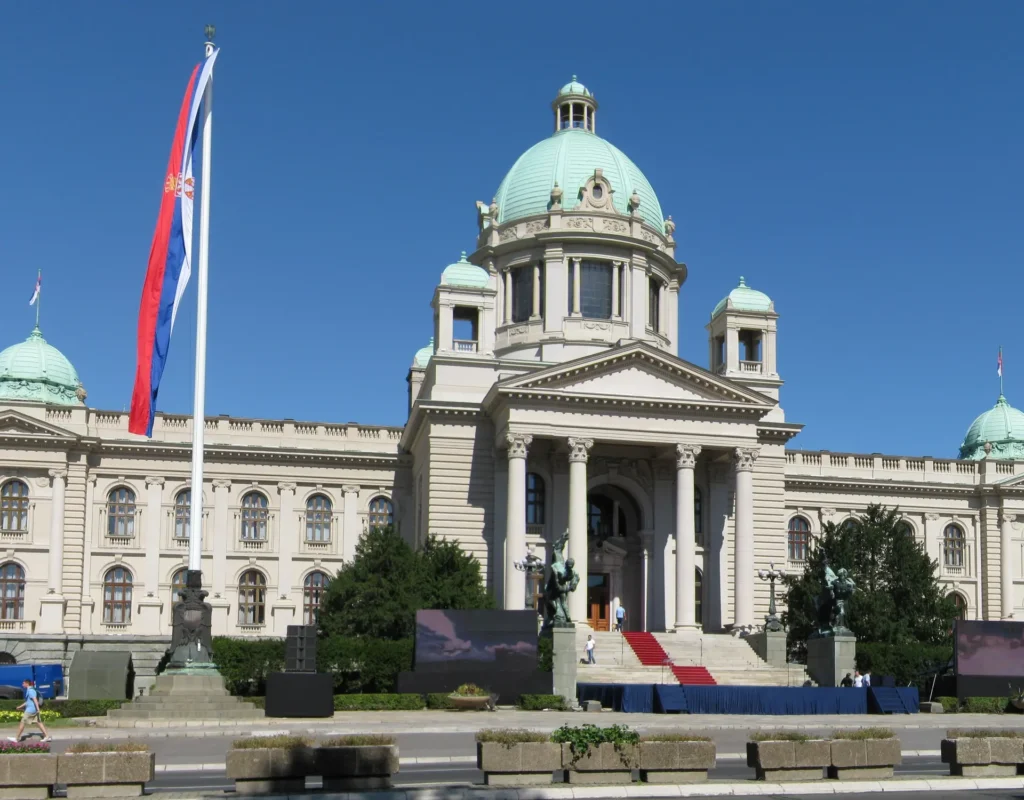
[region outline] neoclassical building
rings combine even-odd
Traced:
[[[453,538],[480,560],[490,588],[507,609],[532,604],[535,592],[516,566],[530,550],[550,556],[550,545],[564,530],[584,587],[572,596],[572,616],[598,630],[607,629],[619,603],[627,607],[627,627],[660,631],[750,631],[764,621],[769,588],[756,574],[771,564],[801,570],[810,542],[827,521],[841,522],[875,502],[895,507],[938,563],[942,581],[969,617],[1000,619],[1024,613],[1024,415],[1002,399],[971,425],[956,459],[801,451],[787,447],[800,430],[782,411],[778,315],[770,297],[740,280],[708,316],[708,363],[696,366],[677,357],[680,329],[678,307],[688,268],[678,260],[674,226],[644,174],[624,153],[598,135],[596,99],[575,79],[561,89],[551,107],[551,133],[516,159],[490,203],[477,202],[475,248],[443,271],[432,299],[433,339],[416,354],[408,373],[409,413],[405,427],[215,417],[206,419],[206,479],[201,491],[189,484],[192,418],[158,413],[152,440],[127,433],[127,413],[91,409],[74,367],[36,331],[0,354],[0,659],[67,659],[77,648],[131,648],[145,671],[168,643],[173,593],[183,578],[193,503],[204,513],[203,569],[218,635],[282,636],[287,625],[313,621],[324,585],[354,551],[367,526],[394,523],[416,545],[430,534]]]

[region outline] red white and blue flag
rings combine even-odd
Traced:
[[[1003,362],[1001,348],[1000,346],[998,353],[997,362],[997,373],[998,377],[1002,378],[1003,372],[1002,374]]]
[[[33,293],[29,302],[30,306],[34,305],[38,300],[41,289],[41,271],[37,278]]]
[[[160,381],[167,359],[171,334],[180,302],[191,273],[192,227],[194,200],[193,160],[199,141],[200,106],[219,51],[215,51],[193,70],[178,116],[163,188],[163,194],[151,248],[140,307],[137,334],[137,365],[129,419],[129,432],[151,436]]]

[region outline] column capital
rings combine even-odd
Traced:
[[[297,484],[293,482],[280,482],[276,485],[280,493],[288,492],[292,492],[294,493],[297,488]]]
[[[936,513],[926,513],[924,518],[928,521],[936,521],[940,519],[940,515]]]
[[[677,470],[686,469],[694,469],[697,456],[701,453],[702,449],[700,445],[677,444],[675,449],[676,455],[676,464]]]
[[[752,471],[759,454],[759,448],[735,448],[735,460],[736,470],[740,472],[745,471]]]
[[[217,479],[212,481],[213,489],[223,489],[225,490],[230,489],[232,484],[230,480]]]
[[[163,486],[165,483],[165,478],[158,476],[145,476],[145,485],[148,487],[156,485],[159,486]]]
[[[589,456],[589,452],[594,443],[593,439],[577,438],[570,438],[567,440],[570,451],[568,457],[569,463],[578,462],[587,463]]]
[[[55,481],[59,480],[63,481],[67,478],[68,472],[67,468],[57,468],[48,470],[48,475]]]
[[[569,259],[572,264],[576,264],[577,265],[581,263],[582,259],[583,258],[577,257],[572,257]]]
[[[532,435],[528,434],[506,433],[507,451],[507,455],[508,459],[523,459],[527,458],[528,449],[533,439]]]
[[[1004,524],[1008,523],[1012,525],[1017,522],[1019,512],[1003,509],[999,509],[999,520],[1000,524]]]
[[[360,487],[357,485],[344,485],[341,487],[343,494],[358,494]]]

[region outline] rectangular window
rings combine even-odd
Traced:
[[[660,294],[660,286],[659,282],[652,278],[648,278],[649,293],[648,326],[655,331],[659,330]]]
[[[612,267],[610,263],[583,260],[580,265],[580,310],[583,317],[593,319],[610,319],[612,314]]]
[[[478,309],[469,307],[454,307],[453,312],[453,347],[456,352],[476,352],[478,339]]]
[[[515,269],[512,276],[513,292],[512,315],[512,321],[517,323],[527,321],[532,314],[533,306],[533,265]]]

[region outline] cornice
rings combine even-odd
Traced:
[[[341,466],[364,466],[393,467],[398,461],[398,451],[387,453],[310,451],[289,449],[263,448],[249,446],[209,445],[205,446],[205,462],[250,463],[255,462],[335,464]],[[125,441],[106,441],[96,450],[103,454],[145,457],[150,456],[186,459],[191,457],[191,446],[183,444]]]
[[[971,496],[979,494],[989,487],[973,486],[960,486],[948,484],[933,484],[902,482],[894,482],[808,476],[784,476],[784,485],[786,489],[797,488],[852,491],[866,493],[912,494]]]
[[[596,408],[655,410],[684,409],[693,416],[702,417],[728,415],[747,417],[757,421],[770,411],[769,407],[755,406],[744,404],[716,403],[705,400],[676,400],[665,398],[618,397],[603,395],[528,389],[513,389],[507,388],[500,391],[502,397],[527,402],[584,405]]]

